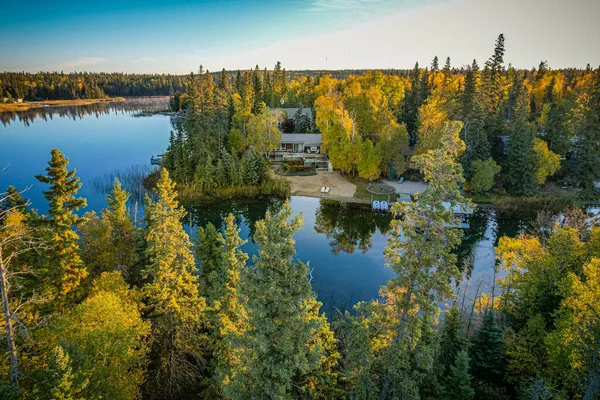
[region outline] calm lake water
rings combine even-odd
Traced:
[[[150,155],[161,154],[166,148],[171,128],[169,116],[163,115],[149,115],[141,111],[163,108],[166,103],[147,104],[132,101],[122,104],[87,106],[25,113],[0,115],[0,168],[6,168],[0,175],[0,187],[2,191],[10,184],[22,189],[31,187],[25,196],[31,199],[33,207],[44,213],[48,208],[42,192],[47,187],[35,180],[34,175],[44,173],[52,148],[59,148],[70,160],[69,168],[75,168],[84,185],[79,193],[89,201],[85,211],[98,211],[106,206],[104,194],[111,186],[114,176],[120,176],[135,194],[134,198],[141,198],[143,191],[134,177],[150,170]],[[394,276],[393,271],[384,265],[383,254],[390,218],[382,216],[375,216],[362,206],[304,197],[291,197],[291,205],[295,213],[302,213],[304,225],[295,237],[298,258],[311,264],[313,286],[326,311],[330,312],[334,307],[349,308],[356,302],[377,298],[380,286]],[[524,228],[518,221],[497,218],[492,207],[479,207],[476,211],[459,252],[461,259],[473,259],[472,288],[483,278],[483,288],[488,290],[495,260],[494,245],[499,235],[514,235]],[[252,201],[233,201],[211,206],[202,206],[190,209],[190,219],[187,227],[194,237],[195,227],[211,222],[216,226],[221,226],[224,218],[230,212],[234,214],[241,228],[243,237],[249,240],[243,249],[252,256],[257,252],[251,238],[254,222],[262,218],[267,210],[277,211],[283,201],[274,199]]]

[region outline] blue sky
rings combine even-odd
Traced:
[[[0,70],[65,70],[188,73],[202,64],[209,70],[247,68],[257,65],[271,67],[279,59],[287,69],[328,68],[410,68],[416,61],[428,65],[435,54],[442,59],[450,55],[454,65],[462,65],[476,58],[482,63],[491,54],[495,37],[502,31],[507,37],[507,61],[519,67],[530,67],[547,58],[552,67],[583,66],[588,62],[595,66],[600,65],[600,27],[595,20],[600,13],[600,0],[555,1],[539,0],[322,0],[155,1],[23,1],[0,0],[2,12],[0,23]]]

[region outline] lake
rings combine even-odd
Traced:
[[[121,103],[38,110],[22,113],[0,114],[0,168],[6,168],[0,175],[0,187],[3,191],[9,184],[21,189],[30,188],[26,194],[36,209],[43,213],[48,209],[42,192],[47,186],[36,181],[34,176],[45,172],[52,148],[59,148],[70,160],[69,168],[75,168],[84,185],[78,194],[88,199],[87,211],[99,211],[106,206],[104,193],[111,187],[114,176],[119,176],[135,192],[131,206],[144,195],[135,177],[151,170],[150,157],[165,151],[172,126],[169,116],[148,112],[165,108],[167,102],[131,100]],[[326,311],[330,312],[335,308],[348,309],[357,302],[377,298],[380,286],[394,276],[393,271],[384,265],[383,255],[390,218],[385,216],[376,216],[363,206],[305,197],[292,197],[290,201],[295,213],[302,213],[304,225],[296,235],[296,247],[299,259],[310,264],[313,286]],[[483,279],[483,289],[489,290],[495,260],[494,245],[499,235],[514,235],[525,228],[519,221],[498,218],[492,207],[478,207],[459,251],[461,260],[472,260],[473,269],[471,287]],[[254,222],[264,217],[266,210],[277,211],[283,202],[278,199],[261,199],[252,201],[229,201],[216,205],[192,207],[186,227],[194,237],[195,227],[211,222],[216,226],[221,226],[224,218],[230,212],[234,214],[241,228],[243,238],[250,238],[243,249],[251,256],[257,253],[251,238]]]

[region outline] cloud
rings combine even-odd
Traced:
[[[104,63],[108,61],[106,58],[100,57],[82,57],[77,59],[66,61],[58,64],[48,65],[40,68],[40,70],[50,70],[54,71],[65,70],[75,70]]]

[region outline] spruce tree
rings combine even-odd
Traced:
[[[115,178],[115,181],[112,192],[107,195],[108,207],[102,212],[103,219],[107,221],[110,225],[110,242],[113,247],[115,256],[113,268],[120,271],[128,283],[132,283],[136,274],[132,269],[135,262],[134,231],[134,227],[131,215],[127,207],[127,202],[130,196],[128,192],[123,188],[119,180]]]
[[[454,363],[450,368],[450,372],[448,378],[449,383],[446,387],[446,392],[445,399],[450,400],[470,400],[474,398],[475,392],[472,387],[471,376],[469,370],[469,357],[466,350],[461,350],[457,355]]]
[[[212,223],[208,223],[205,228],[200,227],[198,230],[198,234],[195,249],[196,260],[200,263],[201,271],[200,275],[206,294],[212,291],[210,276],[221,269],[224,262],[224,253],[220,241],[221,235]]]
[[[191,243],[181,223],[186,213],[176,200],[175,184],[170,180],[167,170],[162,168],[156,190],[157,200],[153,201],[147,195],[145,208],[146,234],[146,245],[145,254],[149,261],[144,271],[144,277],[148,282],[143,288],[155,340],[153,344],[153,363],[150,368],[149,391],[160,397],[175,397],[195,392],[201,376],[201,367],[203,360],[202,336],[200,330],[204,317],[205,299],[199,296],[199,289]]]
[[[79,237],[73,228],[85,221],[75,213],[87,205],[86,198],[75,197],[82,184],[76,176],[76,170],[68,171],[67,166],[69,162],[58,149],[52,149],[51,153],[52,157],[46,170],[47,175],[37,175],[36,179],[51,186],[48,190],[43,192],[50,205],[49,212],[50,217],[49,224],[52,231],[52,250],[48,252],[50,258],[44,263],[46,266],[43,274],[47,276],[51,283],[51,290],[57,300],[64,300],[65,296],[79,286],[81,280],[87,276],[87,272],[81,258],[78,242]]]
[[[216,255],[215,259],[218,263],[213,270],[207,274],[208,288],[209,288],[207,297],[209,309],[207,313],[211,328],[211,347],[213,359],[213,390],[221,396],[223,395],[223,388],[236,379],[235,375],[237,371],[236,367],[241,361],[240,341],[247,329],[247,323],[246,300],[240,290],[240,280],[248,257],[240,248],[247,242],[239,237],[240,230],[235,224],[233,215],[229,214],[225,221],[226,226],[224,236],[218,234],[216,241],[220,253]]]
[[[501,385],[504,372],[504,355],[505,345],[503,341],[503,332],[496,320],[495,312],[491,310],[487,310],[484,315],[480,328],[475,334],[471,341],[470,355],[471,357],[471,371],[474,378],[487,383],[495,385]]]
[[[439,309],[437,302],[452,296],[451,279],[458,276],[456,257],[451,250],[460,243],[460,231],[447,227],[455,222],[455,217],[443,202],[464,207],[466,202],[461,195],[457,185],[463,182],[462,169],[457,159],[464,149],[464,144],[458,137],[463,125],[454,121],[443,126],[442,147],[412,158],[416,166],[422,170],[429,185],[428,189],[421,194],[416,202],[396,204],[392,209],[394,215],[403,215],[402,219],[392,222],[391,236],[384,251],[386,262],[398,275],[387,284],[385,300],[390,302],[391,317],[394,322],[393,341],[383,363],[381,398],[397,397],[418,398],[420,391],[428,391],[435,387],[430,381],[435,377],[433,369],[433,343],[431,334]],[[420,360],[414,366],[414,360]]]
[[[431,71],[434,72],[438,72],[439,70],[439,60],[437,55],[436,55],[433,60],[431,66]]]
[[[248,331],[242,338],[242,353],[233,381],[225,389],[226,395],[233,399],[256,398],[310,398],[327,386],[331,376],[329,362],[336,360],[334,341],[325,318],[319,315],[320,304],[316,299],[308,278],[309,267],[296,259],[293,235],[302,226],[301,216],[292,217],[292,208],[286,203],[280,212],[274,215],[267,212],[265,219],[256,223],[256,231],[253,237],[259,247],[258,256],[254,256],[254,263],[243,281],[243,291],[248,299]]]
[[[508,186],[511,193],[517,195],[530,195],[535,194],[538,188],[535,174],[536,170],[536,154],[534,149],[535,129],[527,120],[529,113],[529,107],[526,87],[519,83],[519,87],[514,90],[519,92],[515,103],[514,119],[509,139],[508,148],[507,164],[508,168]]]

